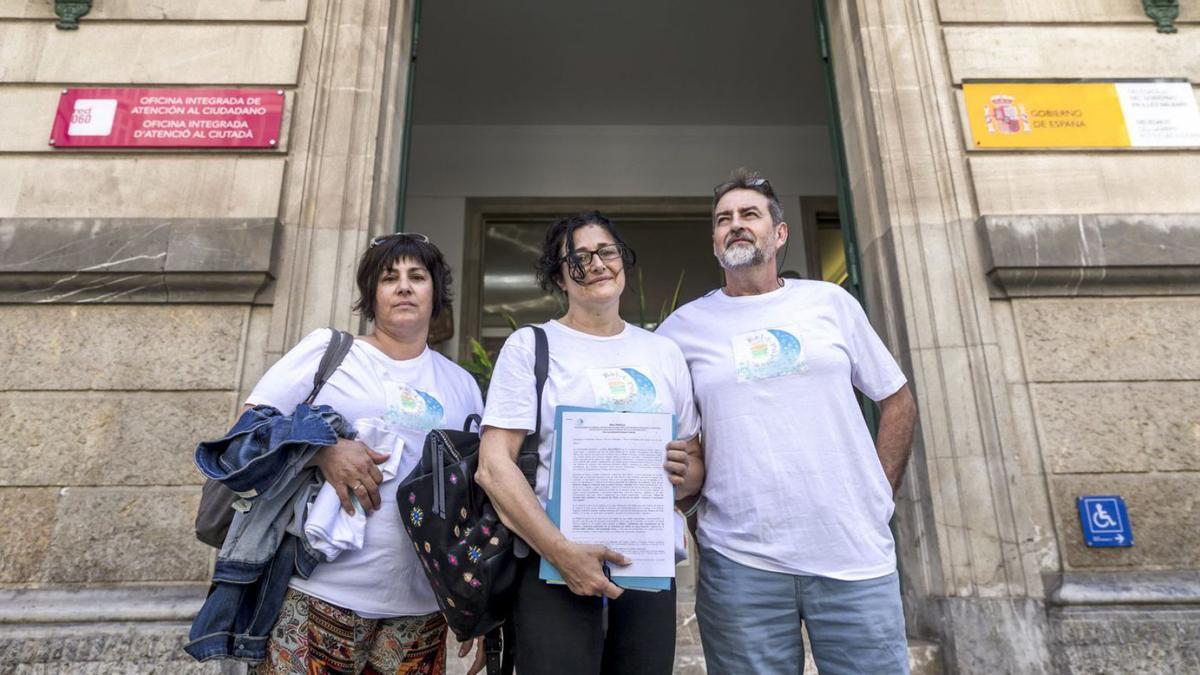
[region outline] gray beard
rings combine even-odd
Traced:
[[[765,263],[765,254],[755,245],[740,245],[727,248],[717,259],[724,269],[735,270],[759,265]]]

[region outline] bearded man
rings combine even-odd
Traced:
[[[767,179],[742,169],[714,189],[712,251],[724,269],[725,285],[675,311],[657,331],[678,343],[689,365],[701,414],[707,476],[698,508],[700,558],[696,608],[708,671],[712,675],[754,673],[801,673],[804,658],[801,625],[806,627],[820,673],[908,673],[909,666],[893,539],[888,525],[911,445],[917,410],[905,376],[868,321],[856,299],[834,283],[780,278],[776,258],[789,236],[781,204]],[[873,442],[854,390],[879,403],[880,419],[877,437]]]

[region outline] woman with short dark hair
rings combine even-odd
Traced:
[[[425,436],[431,429],[446,426],[461,427],[466,416],[483,411],[478,385],[463,369],[426,345],[431,320],[449,304],[451,273],[440,251],[422,234],[400,233],[375,238],[361,258],[356,279],[360,296],[354,308],[373,323],[369,333],[359,337],[314,402],[327,405],[360,428],[367,424],[385,431],[392,447],[371,448],[358,441],[344,439],[317,452],[314,462],[350,517],[359,512],[366,516],[360,548],[344,550],[317,566],[309,577],[293,576],[279,617],[269,638],[266,660],[254,668],[257,673],[363,672],[412,673],[443,673],[447,626],[400,519],[394,480],[403,478],[419,461]],[[315,372],[332,334],[322,328],[308,335],[264,374],[246,401],[247,406],[266,405],[288,412],[307,397]]]
[[[542,324],[549,346],[549,370],[540,409],[541,429],[536,491],[531,489],[515,460],[526,435],[534,429],[537,417],[534,368],[535,352],[533,330],[519,329],[509,337],[496,360],[485,413],[477,480],[488,493],[502,520],[538,553],[519,562],[517,595],[514,610],[517,672],[523,675],[574,673],[670,673],[673,665],[675,634],[675,588],[662,592],[623,590],[604,576],[603,564],[629,564],[620,551],[568,541],[544,511],[558,404],[622,411],[674,413],[677,417],[679,437],[665,448],[665,469],[679,499],[698,493],[703,478],[703,463],[697,438],[699,422],[686,363],[674,343],[623,321],[618,313],[627,271],[637,260],[609,220],[595,211],[559,220],[548,229],[537,270],[542,287],[565,294],[568,308],[562,317]],[[567,585],[551,585],[539,580],[540,557],[555,565]],[[608,599],[608,626],[603,628],[604,597]]]

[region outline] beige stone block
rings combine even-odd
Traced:
[[[1122,153],[1076,153],[988,155],[976,152],[969,157],[980,214],[1101,214],[1124,213],[1185,213],[1200,212],[1200,191],[1194,189],[1194,176],[1200,175],[1200,153],[1164,152],[1126,152]]]
[[[1148,21],[1141,0],[1072,0],[1068,2],[1046,2],[1042,0],[1007,0],[1000,2],[989,0],[938,0],[939,16],[943,22],[968,23],[1042,23],[1055,22],[1078,23],[1140,23]],[[1182,2],[1181,6],[1180,21],[1200,21],[1200,4]]]
[[[237,366],[247,308],[235,306],[184,306],[5,305],[0,326],[0,372],[5,373],[5,389],[12,391],[88,390],[236,390]]]
[[[0,153],[9,152],[77,153],[94,151],[67,151],[56,149],[48,143],[62,90],[61,86],[43,85],[0,87]],[[277,146],[269,154],[284,153],[288,148],[291,112],[295,97],[295,91],[288,91],[284,93],[286,99]]]
[[[49,150],[48,143],[58,104],[60,87],[5,87],[0,89],[0,152],[25,152]]]
[[[199,392],[7,392],[0,394],[0,476],[0,485],[91,486],[118,485],[195,485],[204,480],[193,464],[194,450],[199,440],[217,438],[228,428],[235,403],[234,393],[205,391]]]
[[[1178,35],[1167,36],[1157,33],[1147,19],[1142,25],[1069,26],[947,26],[943,30],[952,78],[956,83],[966,79],[997,78],[1120,78],[1185,77],[1192,81],[1200,80],[1200,26],[1180,25]]]
[[[50,488],[0,488],[0,565],[0,583],[26,583],[37,580],[39,572],[42,568],[50,543],[57,501],[57,490]]]
[[[1200,471],[1200,409],[1195,405],[1200,399],[1200,382],[1138,382],[1134,383],[1083,383],[1041,384],[1033,387],[1043,447],[1052,473],[1127,473],[1153,471]]]
[[[120,155],[116,156],[80,156],[73,153],[50,156],[0,156],[0,217],[93,218],[275,218],[278,214],[286,158],[281,155],[254,157],[223,156],[212,154],[181,156]]]
[[[308,0],[207,0],[200,2],[193,0],[157,0],[151,3],[144,0],[103,0],[95,2],[91,11],[82,21],[86,23],[108,20],[161,20],[172,21],[195,20],[230,21],[303,21],[306,16]],[[52,0],[0,0],[0,18],[11,18],[50,19],[55,17]]]
[[[1200,508],[1200,474],[1189,473],[1172,475],[1107,474],[1080,476],[1055,476],[1051,481],[1059,522],[1061,542],[1067,569],[1118,568],[1169,569],[1196,569],[1200,564],[1200,528],[1196,528],[1196,514]],[[1089,548],[1084,545],[1076,502],[1078,496],[1118,494],[1126,500],[1135,544],[1130,548]]]
[[[1027,373],[1031,382],[1200,380],[1200,342],[1194,338],[1200,333],[1200,297],[1172,298],[1107,298],[1041,299],[1013,301],[1022,334]]]
[[[98,22],[87,26],[87,30],[61,31],[48,22],[0,22],[0,83],[140,83],[206,84],[213,85],[293,85],[297,84],[304,27],[299,25],[244,25],[170,24],[146,25]]]
[[[62,488],[54,528],[45,564],[45,581],[54,583],[138,582],[161,581],[203,581],[210,575],[210,550],[194,538],[194,519],[200,496],[200,487],[118,488]]]

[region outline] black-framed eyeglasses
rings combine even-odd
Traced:
[[[623,250],[620,244],[611,244],[600,247],[595,251],[577,250],[572,254],[564,257],[563,261],[573,266],[576,265],[584,267],[590,265],[594,256],[605,262],[609,262],[622,257]]]
[[[378,236],[371,240],[368,248],[372,248],[389,240],[398,237],[402,238],[407,237],[422,243],[431,243],[428,236],[420,233],[408,232],[398,232],[390,234]]]

